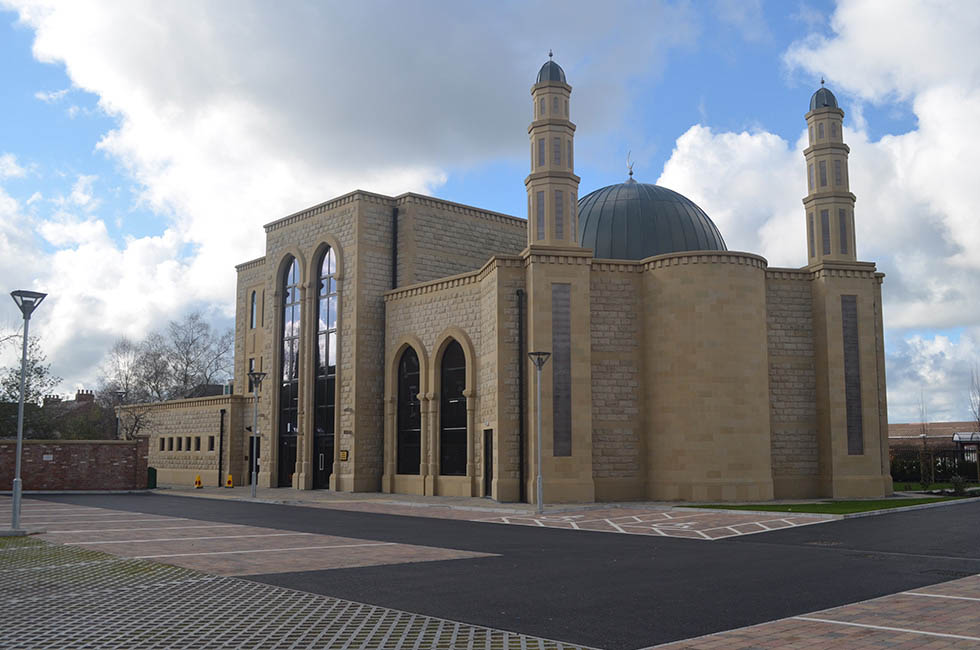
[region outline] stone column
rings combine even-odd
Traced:
[[[313,366],[313,346],[309,344],[313,329],[313,317],[312,298],[315,294],[309,281],[300,285],[301,323],[299,345],[299,374],[297,420],[297,458],[293,483],[295,489],[308,490],[312,488],[312,436],[313,414],[312,403],[314,383],[311,379]]]

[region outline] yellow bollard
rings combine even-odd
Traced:
[[[200,475],[197,475],[195,479],[194,486],[195,488],[199,489],[203,488],[203,484]]]
[[[233,481],[232,474],[229,473],[226,480],[225,485],[226,488],[230,488],[234,487]]]

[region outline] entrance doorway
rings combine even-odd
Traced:
[[[325,489],[329,488],[329,481],[332,470],[334,451],[334,438],[333,434],[314,435],[313,456],[312,480],[314,489]]]
[[[278,462],[278,476],[277,487],[288,487],[292,486],[292,479],[295,469],[297,453],[296,446],[297,439],[295,435],[279,435]]]
[[[493,454],[493,429],[484,429],[484,496],[488,497],[492,497]]]

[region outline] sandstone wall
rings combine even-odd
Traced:
[[[641,406],[642,350],[644,335],[641,320],[643,312],[641,278],[635,264],[619,264],[596,261],[592,264],[591,291],[593,442],[593,473],[596,483],[596,500],[641,498],[645,496],[643,416]]]
[[[157,469],[158,485],[193,485],[196,476],[200,475],[205,485],[212,486],[223,485],[227,474],[231,474],[236,485],[240,485],[248,469],[245,426],[252,426],[252,400],[243,396],[229,395],[126,406],[119,409],[120,419],[139,417],[141,422],[140,434],[148,440],[148,465]],[[224,410],[224,431],[222,436],[222,412]]]
[[[816,387],[813,328],[813,308],[809,272],[771,269],[767,273],[766,297],[767,305],[767,337],[769,360],[770,416],[772,432],[772,456],[775,497],[782,498],[814,496],[818,492],[819,456],[816,415]]]

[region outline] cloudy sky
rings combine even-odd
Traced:
[[[138,337],[192,310],[202,310],[219,327],[232,324],[235,264],[264,254],[262,224],[356,188],[392,194],[411,190],[524,217],[529,88],[550,47],[572,86],[581,194],[625,178],[625,155],[631,150],[638,180],[664,185],[691,197],[716,221],[730,248],[760,253],[775,267],[805,264],[803,138],[809,98],[823,75],[844,110],[860,259],[876,261],[887,277],[884,289],[890,420],[917,421],[921,395],[931,420],[968,419],[968,378],[980,355],[980,193],[976,189],[980,156],[980,3],[860,1],[546,2],[327,2],[215,1],[39,2],[0,0],[0,289],[32,288],[51,294],[32,322],[66,391],[93,386],[101,356],[118,336]],[[0,310],[0,332],[17,328],[19,314],[12,302]]]

